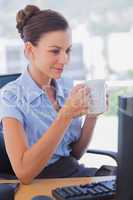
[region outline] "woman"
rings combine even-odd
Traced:
[[[67,21],[62,15],[52,10],[40,10],[37,6],[27,5],[24,9],[19,11],[16,18],[17,22],[17,28],[24,43],[24,49],[25,55],[29,61],[29,65],[22,75],[16,80],[6,85],[1,92],[1,103],[0,118],[2,122],[5,143],[7,152],[15,174],[22,183],[27,184],[31,182],[36,177],[48,177],[91,176],[95,175],[96,170],[91,170],[79,164],[77,160],[82,156],[90,141],[96,121],[97,116],[92,116],[88,114],[89,107],[86,100],[89,93],[88,88],[83,84],[76,85],[70,92],[66,84],[65,86],[61,78],[64,67],[68,62],[72,45],[71,38],[71,31]],[[81,116],[86,115],[84,124],[81,128]]]

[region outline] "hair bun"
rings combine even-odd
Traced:
[[[28,5],[23,9],[18,11],[18,12],[16,16],[16,20],[17,24],[16,26],[18,30],[19,34],[20,32],[22,36],[22,34],[24,25],[26,24],[27,20],[33,16],[34,15],[38,14],[40,11],[40,9],[36,6],[32,5]]]

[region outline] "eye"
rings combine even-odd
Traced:
[[[71,51],[71,49],[67,49],[66,52],[68,55]]]
[[[60,50],[56,49],[50,51],[52,52],[52,53],[56,55],[60,53]]]

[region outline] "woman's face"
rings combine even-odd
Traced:
[[[32,53],[30,57],[32,65],[32,67],[33,67],[45,76],[45,74],[48,78],[52,78],[56,79],[60,78],[64,68],[65,64],[67,64],[69,60],[71,47],[71,32],[69,29],[65,31],[55,31],[44,34],[40,39],[37,44],[37,46],[35,46],[30,43],[31,47],[30,51],[32,51]]]

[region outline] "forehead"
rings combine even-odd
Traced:
[[[38,44],[41,45],[45,46],[46,47],[57,45],[58,46],[62,46],[66,47],[71,46],[72,42],[72,35],[71,30],[67,29],[69,30],[62,31],[64,30],[60,31],[62,30],[58,31],[55,31],[49,32],[43,35],[42,35],[41,39],[40,39]]]

